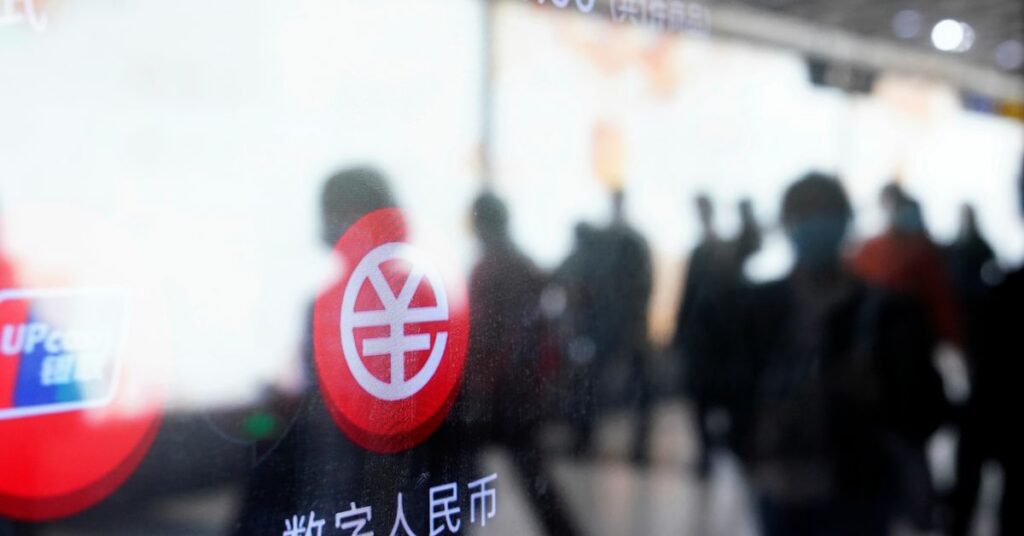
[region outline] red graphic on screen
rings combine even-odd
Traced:
[[[403,451],[424,441],[441,423],[450,409],[461,380],[469,332],[468,309],[464,287],[443,276],[434,263],[439,258],[420,246],[409,242],[404,218],[398,209],[377,209],[357,221],[341,238],[334,249],[345,262],[345,269],[338,282],[321,294],[316,303],[314,319],[315,359],[319,382],[333,419],[351,440],[369,450],[384,453]]]
[[[108,496],[133,472],[151,445],[161,419],[158,388],[138,389],[138,382],[146,375],[121,352],[126,333],[127,308],[123,294],[111,289],[66,289],[22,290],[0,289],[0,516],[33,521],[53,519],[79,512]],[[141,391],[146,396],[133,399]]]

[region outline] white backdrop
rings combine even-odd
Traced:
[[[318,238],[316,198],[325,176],[345,165],[371,163],[386,171],[417,229],[447,239],[454,254],[447,261],[465,271],[475,255],[465,210],[480,186],[479,171],[482,12],[475,0],[132,1],[48,2],[50,25],[42,34],[20,27],[0,27],[0,200],[4,253],[17,261],[25,287],[115,282],[137,286],[164,307],[168,348],[175,370],[174,403],[181,406],[243,400],[268,382],[286,381],[295,367],[306,307],[331,265]],[[924,203],[932,228],[941,239],[953,235],[957,203],[966,199],[978,204],[983,228],[1007,263],[1024,258],[1024,233],[1010,192],[1024,143],[1021,124],[960,111],[949,87],[888,76],[873,96],[857,98],[810,86],[803,63],[796,55],[718,39],[673,37],[507,2],[497,12],[494,142],[496,187],[510,202],[516,240],[545,267],[554,267],[568,250],[575,221],[605,221],[607,182],[625,184],[631,217],[651,241],[658,262],[656,307],[662,326],[670,320],[682,258],[697,236],[689,199],[699,190],[715,196],[724,232],[735,230],[734,201],[751,196],[763,222],[772,223],[781,189],[808,168],[836,171],[845,178],[859,210],[858,229],[862,236],[877,229],[876,190],[896,173]],[[767,278],[785,268],[784,243],[775,235],[753,271]]]

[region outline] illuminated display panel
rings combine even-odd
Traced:
[[[1014,317],[1013,268],[1024,260],[1018,181],[1024,144],[1019,98],[978,88],[1020,87],[1019,71],[980,63],[984,46],[1007,66],[1022,35],[995,36],[991,13],[948,5],[949,13],[900,11],[900,31],[881,46],[840,9],[818,21],[750,4],[665,0],[479,0],[145,2],[49,0],[0,1],[0,486],[0,534],[346,534],[350,533],[611,534],[750,534],[768,518],[779,488],[762,478],[769,449],[755,432],[788,394],[765,378],[818,351],[822,305],[793,312],[771,300],[807,266],[808,250],[826,250],[839,225],[799,231],[782,208],[792,185],[811,171],[837,177],[853,215],[842,245],[849,285],[910,294],[924,311],[902,324],[899,304],[867,318],[903,328],[896,340],[936,361],[918,372],[939,379],[947,403],[995,411],[972,393],[1004,393],[1014,370],[985,369],[972,378],[976,356],[1020,353],[1005,324]],[[724,310],[683,318],[687,300],[717,285],[713,277],[687,284],[702,269],[695,247],[707,242],[694,200],[703,194],[716,209],[711,221],[724,247],[711,264],[743,291],[707,292]],[[898,254],[914,247],[861,246],[908,222],[879,199],[889,182],[898,182],[913,226],[923,222],[930,265],[899,270]],[[949,417],[929,430],[930,466],[942,491],[956,490],[951,451],[962,437]],[[969,202],[992,255],[962,250],[963,202]],[[793,44],[839,25],[848,57]],[[822,446],[795,455],[797,468],[819,476],[836,454]],[[763,321],[800,340],[795,350],[748,327]],[[977,523],[995,523],[996,495],[984,486]],[[918,71],[906,68],[938,32],[943,44]],[[731,367],[725,373],[695,356],[704,341]],[[918,438],[898,465],[925,464]],[[892,521],[923,525],[921,512],[898,512]],[[875,6],[878,31],[888,31],[888,6]],[[895,415],[910,404],[897,396],[880,407]],[[799,430],[821,439],[810,410]],[[860,291],[842,287],[834,294],[854,301]],[[914,319],[932,331],[915,340]],[[971,30],[952,44],[948,28]],[[332,193],[334,182],[363,186]],[[884,338],[878,326],[866,348]],[[746,222],[736,206],[750,202]]]

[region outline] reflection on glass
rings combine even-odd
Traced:
[[[633,534],[756,535],[1019,534],[1019,445],[1010,412],[1018,369],[1024,222],[1022,74],[1005,53],[1021,36],[1019,1],[917,5],[690,1],[330,0],[145,3],[0,0],[0,535],[179,534]],[[951,42],[948,22],[970,30],[969,47]],[[945,46],[931,42],[941,24]]]

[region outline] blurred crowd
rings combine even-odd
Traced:
[[[693,254],[678,324],[676,349],[688,367],[686,393],[692,398],[703,450],[698,471],[708,473],[708,452],[716,445],[729,449],[740,460],[752,490],[762,531],[766,535],[819,534],[888,534],[897,520],[921,530],[966,534],[974,507],[982,462],[990,458],[1002,463],[1005,477],[1002,531],[1015,534],[1013,450],[1010,434],[1000,431],[998,414],[1007,410],[1005,386],[993,384],[993,377],[1012,373],[1014,352],[1019,352],[1007,323],[1016,313],[1006,306],[1021,298],[1013,274],[1000,283],[995,256],[977,229],[971,208],[964,207],[961,232],[954,243],[942,248],[929,237],[918,203],[894,183],[880,193],[888,224],[883,234],[852,246],[845,241],[853,213],[841,184],[833,177],[813,173],[791,185],[783,197],[780,222],[795,251],[796,263],[788,275],[776,282],[751,284],[739,269],[757,241],[745,237],[723,242],[708,224],[709,201],[698,199],[706,236]],[[929,439],[944,425],[956,425],[961,432],[956,485],[944,498],[934,489],[926,451]],[[972,365],[972,397],[957,407],[949,400],[934,359],[943,344],[958,348]],[[711,416],[724,415],[728,427],[711,428]]]
[[[754,283],[745,276],[744,265],[761,247],[762,232],[749,202],[740,202],[740,232],[728,239],[715,230],[713,200],[699,195],[694,208],[703,233],[687,264],[671,348],[658,351],[649,340],[647,320],[652,288],[652,261],[644,238],[628,223],[621,191],[611,194],[612,218],[605,226],[577,225],[573,250],[555,272],[545,275],[518,250],[509,236],[507,207],[492,193],[483,193],[473,206],[474,224],[483,252],[471,278],[472,343],[462,399],[467,426],[485,426],[468,435],[538,457],[539,430],[546,421],[569,423],[574,435],[569,451],[578,461],[593,453],[595,425],[610,411],[631,410],[634,429],[630,455],[634,463],[646,463],[654,382],[651,363],[664,354],[679,361],[678,394],[692,403],[693,430],[701,446],[693,469],[701,480],[713,475],[712,452],[728,452],[740,463],[762,535],[885,535],[900,525],[922,533],[969,534],[984,464],[995,461],[1002,469],[1001,534],[1021,534],[1018,465],[1022,449],[1008,418],[1022,346],[1017,334],[1024,300],[1024,271],[1002,271],[969,206],[962,207],[960,235],[950,244],[938,244],[930,237],[919,202],[895,182],[883,188],[879,201],[886,215],[886,231],[859,244],[847,236],[854,213],[839,179],[813,172],[795,181],[782,196],[780,223],[796,254],[792,270],[778,281]],[[949,489],[936,489],[927,452],[929,442],[940,428],[957,430],[955,482]],[[970,395],[954,398],[936,364],[942,350],[961,356],[969,375]],[[559,503],[538,497],[534,504],[543,514]],[[528,479],[545,478],[536,463],[521,473]],[[550,534],[566,534],[565,525],[547,524]],[[1024,182],[1020,194],[1024,213]]]
[[[378,455],[355,446],[338,434],[315,383],[307,385],[294,420],[251,471],[234,532],[247,535],[276,525],[293,511],[331,509],[339,496],[363,504],[389,504],[404,491],[406,513],[428,511],[418,488],[480,472],[484,449],[504,450],[545,533],[563,535],[583,533],[551,471],[554,459],[599,463],[595,430],[613,414],[630,414],[630,462],[644,468],[649,463],[652,407],[660,396],[687,400],[699,450],[691,470],[701,482],[716,476],[716,457],[731,456],[739,465],[761,535],[888,535],[899,525],[926,534],[969,534],[985,465],[999,464],[1003,475],[1000,522],[1001,534],[1020,534],[1020,440],[1012,430],[1012,394],[1020,374],[1020,309],[1024,302],[1024,269],[1002,271],[969,206],[963,207],[960,234],[952,244],[938,245],[928,232],[919,203],[896,182],[885,187],[878,198],[888,219],[884,233],[857,244],[848,237],[854,212],[840,180],[814,172],[795,180],[782,195],[779,225],[792,245],[796,262],[783,278],[757,283],[746,276],[746,262],[761,248],[763,228],[749,202],[739,203],[740,231],[726,238],[716,230],[713,200],[698,195],[693,208],[702,236],[686,262],[674,336],[664,349],[652,343],[648,322],[652,291],[652,260],[645,238],[630,225],[623,191],[610,193],[611,218],[604,225],[577,224],[573,249],[554,271],[542,271],[512,240],[509,209],[493,191],[483,191],[469,209],[480,254],[469,281],[470,337],[462,388],[449,417],[425,444],[395,455]],[[321,193],[322,242],[330,247],[361,217],[380,208],[398,206],[383,175],[372,168],[353,168],[330,177]],[[954,485],[937,490],[927,448],[939,429],[956,429],[958,440]],[[936,363],[940,352],[960,355],[969,373],[970,395],[954,398]],[[312,338],[307,334],[304,363],[308,378],[314,378]],[[554,428],[569,431],[568,439],[551,441]],[[384,506],[375,516],[393,520],[395,512]],[[681,371],[671,382],[659,376],[666,370]],[[1024,215],[1024,175],[1018,191]]]
[[[848,237],[854,212],[838,178],[814,172],[794,181],[782,195],[779,226],[791,242],[795,263],[786,275],[772,282],[752,282],[744,267],[762,246],[763,228],[749,202],[739,203],[740,231],[724,238],[715,228],[715,205],[708,196],[697,196],[692,207],[702,235],[686,262],[674,335],[663,349],[652,342],[648,322],[652,291],[652,258],[645,239],[629,222],[623,191],[610,193],[611,218],[604,225],[578,223],[572,249],[555,271],[542,271],[512,240],[509,209],[495,193],[486,190],[471,204],[470,215],[480,254],[469,281],[470,337],[462,388],[449,417],[424,445],[393,455],[371,454],[339,434],[313,381],[300,396],[286,401],[295,416],[252,465],[233,532],[259,534],[296,511],[332,509],[340,496],[361,504],[387,505],[374,515],[394,520],[393,499],[406,492],[405,512],[427,512],[419,487],[481,473],[485,448],[504,450],[545,533],[562,536],[583,533],[551,471],[553,460],[599,461],[595,430],[613,414],[630,414],[629,461],[641,468],[649,463],[652,407],[661,396],[687,400],[698,450],[691,470],[700,482],[716,476],[716,458],[731,456],[738,465],[763,536],[887,535],[900,526],[925,534],[969,535],[985,466],[1001,467],[1000,534],[1021,535],[1020,474],[1021,441],[1012,428],[1013,395],[1021,375],[1024,268],[1003,270],[978,226],[972,207],[962,207],[960,233],[951,244],[938,244],[929,233],[920,204],[896,182],[884,187],[878,199],[887,217],[884,233],[858,243]],[[330,248],[361,217],[381,208],[398,206],[383,174],[371,168],[352,168],[330,177],[321,193],[322,242]],[[927,448],[939,429],[956,431],[955,480],[937,489]],[[936,363],[941,353],[959,355],[967,370],[969,393],[956,397]],[[307,378],[315,378],[312,337],[307,330],[303,364]],[[568,440],[550,441],[553,427],[570,431]],[[11,279],[11,269],[0,260],[0,284]],[[1017,191],[1024,216],[1024,170]],[[414,531],[422,532],[418,516],[408,515]],[[664,370],[679,370],[679,377],[666,381]]]

